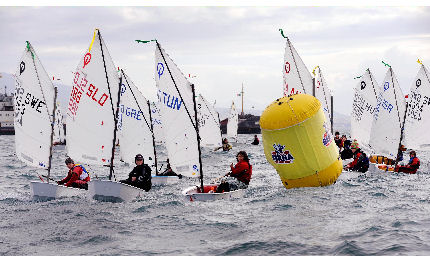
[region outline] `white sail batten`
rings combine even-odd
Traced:
[[[199,128],[199,132],[201,139],[201,146],[212,147],[222,147],[222,141],[220,129],[220,125],[218,119],[218,115],[213,106],[207,102],[201,94],[200,94],[197,100],[197,107]]]
[[[404,144],[407,148],[416,149],[424,149],[428,150],[430,147],[430,137],[426,132],[426,130],[430,130],[430,74],[424,65],[422,65],[412,84],[408,98],[408,104],[404,132]]]
[[[153,128],[154,132],[155,142],[158,143],[164,143],[164,133],[161,116],[160,109],[160,104],[157,100],[157,102],[151,102],[151,112]]]
[[[228,118],[227,127],[227,137],[230,138],[235,139],[233,140],[237,141],[238,127],[238,113],[235,106],[234,102],[232,102],[232,104]]]
[[[123,81],[122,81],[120,95],[120,103],[118,119],[118,127],[120,146],[120,156],[123,161],[131,165],[135,165],[135,156],[138,154],[142,154],[144,158],[144,163],[149,165],[155,167],[155,160],[151,126],[148,103],[146,99],[126,74],[122,72]]]
[[[286,47],[285,49],[283,70],[284,91],[283,95],[286,96],[299,93],[312,94],[313,80],[311,75],[307,68],[292,44],[288,38],[287,39]]]
[[[406,102],[402,91],[391,67],[390,67],[385,76],[382,88],[380,88],[377,98],[377,103],[373,117],[370,139],[370,145],[374,153],[378,155],[382,155],[390,158],[395,159],[397,155],[398,151],[406,106]]]
[[[36,167],[47,169],[49,164],[51,141],[51,135],[52,131],[51,124],[53,121],[54,109],[55,89],[47,73],[43,67],[32,46],[27,41],[27,46],[22,57],[19,67],[15,75],[15,106],[14,111],[15,145],[17,157],[26,164]]]
[[[326,117],[326,122],[329,123],[329,127],[330,126],[331,120],[331,113],[332,115],[331,108],[332,108],[331,101],[331,91],[328,87],[324,78],[321,70],[319,66],[316,68],[315,87],[315,96],[321,103],[323,110],[324,114]]]
[[[191,177],[199,177],[200,173],[199,150],[197,141],[197,137],[194,108],[194,99],[191,84],[167,54],[157,42],[155,54],[155,74],[156,84],[158,89],[157,93],[163,126],[165,144],[168,154],[169,161],[172,168],[176,173]]]
[[[76,162],[83,162],[89,164],[106,165],[110,164],[112,152],[112,147],[114,136],[115,122],[114,118],[118,99],[119,79],[116,69],[98,29],[89,48],[85,53],[76,69],[74,76],[72,89],[69,100],[66,138],[68,155],[72,157]]]
[[[365,73],[359,80],[354,90],[354,95],[353,106],[351,116],[351,135],[352,139],[356,139],[360,144],[362,146],[368,147],[370,139],[370,134],[373,121],[373,115],[377,102],[377,94],[379,91],[379,87],[369,69],[367,69]]]

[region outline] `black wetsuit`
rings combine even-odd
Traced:
[[[124,180],[119,181],[122,183],[129,184],[129,185],[143,189],[147,192],[151,189],[152,185],[151,180],[151,168],[146,164],[145,164],[138,166],[134,167],[132,171],[129,174],[129,178],[125,180]],[[136,181],[132,181],[132,177],[136,177]]]

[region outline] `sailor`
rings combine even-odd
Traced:
[[[357,141],[355,140],[354,140],[350,148],[353,153],[353,156],[354,160],[350,163],[344,167],[344,170],[349,170],[354,171],[361,172],[363,173],[367,171],[369,167],[369,160],[365,153],[361,151],[361,150]]]
[[[351,142],[351,141],[347,139],[346,135],[342,135],[342,138],[341,136],[343,150],[341,152],[341,157],[344,161],[344,159],[348,159],[353,157],[353,153],[351,149],[350,150]]]
[[[340,152],[343,146],[343,142],[341,138],[339,137],[340,135],[341,134],[337,131],[336,130],[334,140],[339,149],[339,153]]]
[[[397,172],[402,172],[411,174],[415,174],[417,170],[418,170],[420,165],[420,161],[416,156],[416,152],[412,150],[409,154],[410,155],[410,159],[408,164],[406,165],[398,165],[396,166],[394,171]]]
[[[146,164],[144,164],[144,159],[142,155],[138,153],[135,157],[135,161],[136,167],[134,167],[132,171],[129,174],[129,178],[125,180],[121,180],[120,182],[126,184],[143,189],[147,192],[151,189],[152,185],[151,178],[151,168]]]
[[[181,174],[176,174],[172,169],[169,162],[169,158],[167,158],[167,166],[166,170],[159,174],[159,176],[178,176],[179,180],[180,178],[181,180],[182,176]]]
[[[224,152],[225,151],[230,151],[228,150],[232,149],[232,147],[228,142],[227,138],[224,138],[222,141],[222,147],[219,147],[214,150],[215,151],[216,151],[222,148]]]
[[[73,160],[69,156],[65,161],[66,166],[69,168],[68,175],[63,179],[59,181],[57,181],[57,184],[66,186],[71,187],[79,188],[83,189],[88,190],[88,186],[87,182],[90,181],[90,177],[88,172],[86,170],[82,165],[75,165]]]
[[[231,171],[225,175],[224,181],[218,186],[216,192],[219,193],[233,191],[239,189],[243,189],[247,188],[250,182],[252,173],[252,166],[249,162],[249,157],[245,151],[241,151],[236,155],[237,164],[233,166],[233,164],[230,165]]]
[[[250,144],[255,145],[259,145],[259,140],[256,134],[254,137],[254,141]]]

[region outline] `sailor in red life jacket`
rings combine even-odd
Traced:
[[[218,186],[216,191],[217,193],[233,191],[239,189],[243,189],[247,188],[250,182],[252,173],[252,166],[249,162],[248,154],[244,151],[240,151],[237,155],[236,158],[238,162],[236,165],[230,164],[231,171],[225,175],[227,178]]]
[[[397,172],[402,172],[406,173],[415,174],[416,172],[419,168],[420,164],[420,160],[416,157],[416,152],[414,151],[412,151],[408,154],[410,154],[410,159],[408,164],[406,165],[398,165],[396,166],[394,171]]]
[[[65,165],[69,168],[68,175],[63,179],[57,182],[57,184],[61,185],[65,184],[63,185],[70,187],[80,188],[88,190],[88,186],[87,182],[90,181],[90,177],[88,173],[82,165],[75,165],[73,160],[69,157],[65,160]]]

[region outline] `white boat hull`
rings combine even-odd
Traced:
[[[184,190],[182,193],[186,201],[212,201],[224,199],[239,198],[243,196],[244,196],[245,191],[244,189],[240,189],[233,191],[221,193],[200,193],[198,188],[200,188],[197,186],[193,186]],[[204,185],[205,188],[209,187],[213,187],[215,188],[218,186],[215,184],[212,184],[208,185]]]
[[[153,176],[152,175],[151,180],[152,185],[164,185],[177,183],[179,179],[177,176]]]
[[[117,202],[121,202],[125,201],[126,202],[131,201],[147,193],[142,189],[118,182],[114,181],[106,180],[93,180],[88,183],[88,197],[92,199],[100,200]]]
[[[62,185],[58,185],[55,183],[48,183],[37,181],[31,181],[30,184],[31,193],[32,197],[40,198],[44,198],[51,199],[63,197],[69,197],[81,195],[85,194],[87,190],[70,187],[67,187]]]

